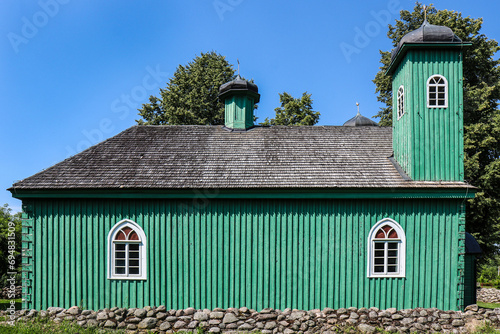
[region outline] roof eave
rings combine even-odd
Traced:
[[[169,199],[192,198],[222,198],[226,199],[249,198],[272,198],[337,199],[363,198],[367,199],[388,198],[434,198],[439,199],[474,198],[477,188],[466,184],[458,186],[448,186],[443,183],[442,187],[395,187],[323,188],[239,188],[215,189],[211,188],[189,189],[158,189],[132,188],[70,189],[17,189],[13,194],[14,198],[24,200],[50,198],[109,198],[118,198]]]
[[[398,65],[408,50],[418,48],[444,48],[442,47],[449,48],[460,48],[472,46],[472,43],[468,42],[447,43],[439,42],[426,42],[424,43],[404,43],[398,51],[396,55],[392,60],[385,74],[386,75],[392,75],[395,71]]]
[[[260,101],[260,94],[252,90],[245,88],[230,88],[219,94],[218,97],[222,102],[226,96],[231,94],[234,95],[247,95],[253,97],[255,103],[259,103]]]

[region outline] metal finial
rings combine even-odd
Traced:
[[[237,59],[238,67],[238,77],[240,74],[240,64],[239,59]]]
[[[425,5],[423,5],[424,15],[424,23],[426,20],[426,14],[427,6]]]
[[[357,113],[360,114],[359,108],[359,104],[360,103],[356,102],[357,108]]]

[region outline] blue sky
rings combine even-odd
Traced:
[[[399,18],[399,9],[413,9],[414,1],[392,0],[333,1],[329,0],[152,0],[148,1],[114,0],[103,1],[91,0],[1,0],[0,5],[0,78],[0,106],[2,114],[0,126],[0,142],[3,160],[0,166],[0,204],[8,203],[15,211],[20,210],[21,202],[12,198],[7,189],[16,181],[32,175],[134,125],[139,107],[148,100],[149,95],[157,95],[179,64],[185,64],[200,53],[214,50],[223,55],[234,65],[240,59],[242,76],[254,79],[262,95],[257,114],[259,121],[274,115],[274,110],[279,104],[279,93],[286,91],[297,98],[306,91],[312,94],[314,109],[321,112],[320,125],[340,125],[356,114],[356,102],[360,103],[361,113],[366,116],[374,116],[381,106],[377,101],[372,81],[379,68],[379,50],[391,50],[391,44],[387,36],[387,23]],[[499,3],[487,1],[446,0],[433,2],[436,8],[459,11],[465,16],[484,17],[483,33],[491,39],[500,39]]]

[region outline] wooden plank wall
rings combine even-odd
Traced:
[[[397,114],[397,100],[393,98],[393,143],[395,158],[405,171],[413,180],[438,181],[464,181],[463,158],[463,93],[461,52],[456,50],[417,49],[408,51],[395,73],[393,81],[393,96],[397,96],[397,91],[402,84],[405,90],[405,114],[398,121]],[[427,81],[429,77],[436,74],[444,75],[448,82],[448,108],[427,108]]]
[[[282,309],[289,307],[306,310],[318,308],[363,307],[395,308],[433,307],[456,310],[463,306],[463,289],[459,287],[459,245],[464,242],[458,235],[464,230],[460,218],[460,200],[393,199],[389,200],[299,200],[257,199],[192,201],[188,200],[69,200],[38,200],[33,204],[34,270],[32,308],[43,309],[52,306],[69,307],[76,305],[95,310],[107,307],[142,307],[148,305],[165,305],[167,309],[231,307],[245,306],[258,310],[268,307]],[[134,220],[143,228],[147,238],[147,281],[108,280],[106,271],[107,235],[111,228],[122,219]],[[367,237],[372,225],[384,218],[392,218],[402,226],[407,237],[406,278],[367,278]]]

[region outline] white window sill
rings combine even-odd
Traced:
[[[106,279],[111,280],[147,280],[147,278],[145,277],[125,277],[127,276],[122,277],[118,277],[114,276],[115,277],[109,277]]]
[[[390,275],[386,274],[380,275],[370,274],[372,275],[367,275],[368,278],[405,278],[405,275],[400,274],[394,275]]]

